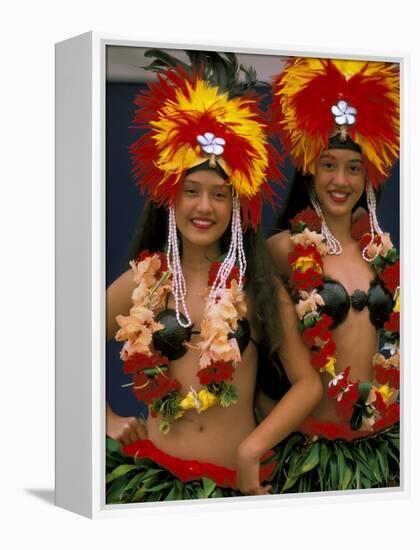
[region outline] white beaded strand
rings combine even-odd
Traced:
[[[364,260],[370,263],[375,260],[379,253],[379,246],[376,252],[372,258],[370,258],[366,255],[368,247],[374,242],[376,235],[383,235],[383,231],[379,225],[376,214],[376,197],[371,182],[368,182],[366,190],[367,202],[368,210],[369,214],[370,228],[370,234],[371,238],[369,242],[362,251],[362,256]]]
[[[241,217],[239,201],[235,196],[233,202],[231,228],[231,240],[228,252],[219,269],[211,289],[209,298],[213,300],[216,298],[217,294],[220,289],[226,288],[226,282],[230,274],[236,263],[239,263],[239,279],[238,284],[239,290],[243,290],[243,280],[246,270],[246,258],[243,246],[243,238]],[[176,224],[174,209],[170,206],[169,211],[169,233],[168,238],[167,261],[172,274],[173,284],[173,293],[175,301],[176,318],[181,327],[187,328],[193,325],[187,308],[185,300],[187,293],[187,286],[183,275],[179,253]],[[188,321],[187,325],[183,322],[180,316],[180,304],[182,304],[184,314]]]
[[[187,308],[185,300],[187,293],[187,288],[184,276],[183,275],[179,253],[177,232],[174,209],[171,205],[169,208],[169,224],[167,258],[167,262],[171,272],[173,281],[172,285],[173,287],[172,291],[174,296],[175,302],[176,317],[180,326],[184,328],[188,328],[192,326],[192,322]],[[180,316],[180,303],[181,303],[187,323],[183,322]]]
[[[325,239],[327,243],[329,251],[328,252],[329,255],[340,255],[342,252],[342,247],[340,243],[334,236],[331,232],[326,222],[320,205],[313,189],[310,186],[309,191],[309,197],[313,207],[321,220],[321,232]]]
[[[226,282],[236,262],[239,264],[239,272],[240,270],[238,286],[241,291],[243,287],[243,280],[246,270],[246,259],[243,247],[243,239],[241,217],[239,201],[235,196],[233,202],[231,228],[231,243],[227,254],[218,271],[210,291],[210,299],[215,299],[219,290],[226,287]]]

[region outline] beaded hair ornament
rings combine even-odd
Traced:
[[[304,173],[315,174],[317,161],[323,150],[337,147],[361,150],[367,177],[366,190],[370,222],[371,241],[383,233],[376,217],[376,201],[374,192],[389,176],[390,171],[399,154],[399,70],[396,64],[388,63],[342,60],[330,60],[298,57],[290,60],[282,73],[274,77],[272,113],[275,129],[280,134],[285,151],[291,158],[294,165]],[[311,201],[322,221],[322,232],[329,246],[330,254],[341,254],[341,246],[328,229],[317,201],[312,194]],[[366,248],[361,254],[367,262],[373,259],[366,257]]]
[[[147,193],[152,201],[169,208],[169,232],[167,258],[173,278],[173,291],[179,325],[187,327],[192,325],[185,303],[186,285],[181,269],[174,210],[175,197],[188,171],[201,165],[217,169],[226,175],[233,191],[232,234],[230,246],[211,289],[210,298],[224,285],[236,262],[240,270],[240,286],[247,268],[242,241],[242,227],[256,228],[260,221],[263,200],[274,202],[274,193],[268,184],[269,180],[282,180],[278,171],[279,155],[266,138],[267,124],[262,115],[257,98],[246,90],[254,83],[255,71],[239,68],[234,54],[221,55],[213,52],[186,52],[192,63],[191,67],[159,50],[151,50],[145,55],[158,58],[147,68],[156,71],[158,81],[148,83],[148,88],[134,99],[137,106],[133,125],[145,132],[131,147],[135,181],[142,191]],[[245,73],[246,81],[242,84],[238,83],[240,70]],[[180,311],[181,304],[187,321],[183,321]]]

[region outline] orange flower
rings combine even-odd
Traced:
[[[150,356],[151,353],[150,348],[153,333],[164,328],[163,325],[154,321],[153,312],[145,307],[136,305],[131,308],[129,316],[117,315],[116,320],[121,327],[114,338],[118,341],[122,341],[127,340],[122,352],[122,357],[130,356],[134,353],[141,353]]]
[[[229,324],[230,327],[237,323],[237,317],[238,317],[236,309],[233,303],[233,298],[230,289],[219,289],[216,294],[215,300],[209,300],[206,307],[204,318],[210,321],[221,320]]]
[[[131,260],[130,265],[134,273],[134,281],[139,285],[142,281],[149,287],[156,283],[158,273],[161,267],[161,261],[157,253],[147,257],[141,261],[137,263]]]
[[[148,292],[149,294],[149,288],[145,281],[143,279],[134,290],[132,294],[132,296],[133,304],[141,306],[146,306],[147,302]]]
[[[141,330],[145,322],[149,321],[152,322],[153,320],[153,313],[145,308],[141,308],[141,306],[137,306],[137,315],[132,313],[134,308],[130,309],[130,315],[127,316],[119,315],[115,318],[117,322],[121,328],[117,333],[115,337],[117,341],[122,341],[132,337]]]
[[[296,245],[302,245],[303,247],[307,247],[314,244],[316,248],[321,255],[326,255],[329,250],[328,246],[325,242],[324,236],[320,233],[314,231],[310,231],[306,226],[305,229],[301,232],[291,236],[291,241]]]
[[[390,238],[390,234],[388,233],[383,233],[381,236],[381,242],[380,255],[384,257],[386,257],[389,250],[393,249],[393,244]]]
[[[368,258],[371,259],[378,255],[380,253],[382,246],[381,239],[379,235],[376,235],[374,239],[370,242],[371,236],[369,234],[369,239],[370,245],[369,243],[367,247],[365,253]]]
[[[245,294],[243,290],[239,290],[238,282],[232,279],[230,288],[234,305],[237,311],[238,320],[245,317],[247,312],[247,306],[245,300]],[[233,329],[236,330],[236,327]]]
[[[223,361],[228,362],[239,362],[241,358],[240,353],[236,339],[228,339],[228,335],[230,331],[229,324],[224,321],[218,320],[211,321],[204,319],[201,325],[201,332],[203,340],[196,346],[201,350],[199,364],[200,368],[204,368],[210,365],[211,362]]]
[[[314,312],[318,311],[318,306],[324,306],[324,301],[320,295],[318,294],[316,288],[310,292],[310,293],[304,290],[300,290],[300,295],[303,299],[299,300],[298,304],[295,307],[299,319],[302,319],[307,313]]]
[[[204,318],[206,320],[222,320],[228,323],[231,331],[236,331],[238,319],[245,317],[247,310],[244,293],[239,288],[236,280],[232,280],[230,288],[220,289],[217,291],[215,299],[207,302]]]
[[[400,353],[397,349],[394,354],[389,356],[388,360],[380,353],[375,354],[373,358],[373,363],[374,367],[379,366],[386,368],[399,368],[400,364]]]
[[[151,354],[150,347],[152,340],[152,335],[151,331],[144,327],[138,332],[135,337],[127,339],[124,345],[120,355],[121,359],[125,361],[133,355],[136,354],[142,354],[150,356]]]

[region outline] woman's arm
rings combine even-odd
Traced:
[[[281,232],[274,235],[267,240],[267,244],[270,252],[278,268],[283,275],[286,276],[290,275],[290,268],[288,263],[288,259],[289,253],[293,251],[293,245],[291,239],[290,240],[291,234],[290,230],[286,230]]]
[[[323,391],[320,375],[314,370],[310,363],[310,354],[303,342],[298,327],[294,306],[287,292],[282,286],[278,285],[279,313],[281,325],[281,348],[279,354],[282,363],[290,383],[291,387],[268,415],[244,441],[239,445],[237,458],[238,486],[244,492],[250,494],[265,494],[267,490],[259,485],[258,476],[260,460],[261,456],[281,441],[302,423],[321,399]]]
[[[120,441],[123,445],[127,445],[133,443],[139,439],[147,439],[147,431],[144,420],[134,417],[122,417],[114,413],[109,404],[107,402],[106,407],[106,434],[113,439]]]
[[[131,296],[136,285],[133,280],[133,271],[130,269],[113,282],[107,290],[106,299],[106,326],[107,340],[113,338],[119,328],[119,326],[115,319],[118,314],[128,315],[129,311],[132,306],[132,301]],[[106,405],[106,434],[110,437],[121,442],[124,446],[141,439],[147,438],[147,432],[145,422],[135,417],[121,417],[114,412],[108,403]]]

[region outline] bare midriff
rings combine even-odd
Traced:
[[[241,355],[241,362],[237,365],[232,382],[238,389],[238,402],[228,407],[216,405],[200,413],[195,410],[187,410],[182,418],[172,421],[169,433],[163,434],[159,428],[159,417],[153,419],[150,415],[147,421],[148,437],[160,450],[178,458],[207,462],[235,470],[237,448],[242,441],[256,426],[254,411],[254,397],[257,369],[257,348],[251,341]],[[184,356],[169,364],[169,376],[178,380],[181,385],[180,394],[185,397],[192,387],[198,392],[202,388],[197,375],[199,368],[199,351],[190,346]],[[207,272],[204,279],[195,277],[188,281],[188,290],[187,305],[195,330],[199,329],[204,312],[205,304],[203,297],[203,290],[207,282]],[[201,338],[199,334],[193,334],[189,345],[193,346],[199,342]],[[167,307],[175,309],[174,296],[170,295]],[[251,326],[251,334],[256,340],[255,328]],[[250,313],[250,305],[247,299],[248,317]]]
[[[373,371],[372,358],[378,350],[378,332],[369,319],[369,312],[366,306],[361,312],[351,308],[344,322],[332,331],[336,347],[336,357],[337,361],[335,369],[337,375],[342,372],[349,366],[351,367],[350,382],[373,381]],[[370,267],[361,257],[359,249],[355,242],[355,246],[346,251],[341,256],[330,256],[324,257],[324,271],[330,279],[338,280],[345,288],[350,296],[357,288],[366,292],[373,277],[373,273]],[[341,421],[336,411],[336,402],[328,397],[328,382],[332,379],[328,373],[322,373],[322,379],[324,386],[324,393],[321,401],[314,410],[312,415],[319,420],[328,421]]]
[[[239,395],[237,403],[226,408],[216,405],[199,414],[196,410],[185,411],[183,417],[172,422],[169,433],[163,434],[159,429],[159,418],[149,417],[147,421],[148,438],[162,451],[179,458],[211,463],[235,470],[236,455],[239,444],[256,426],[253,408],[257,361],[257,351],[253,343],[249,342],[248,346],[242,355],[242,361],[237,367],[233,378],[233,382],[237,388]],[[197,375],[198,369],[199,354],[197,350],[189,349],[183,357],[169,364],[169,374],[171,378],[176,378],[182,386],[181,391],[182,396],[187,394],[191,386],[198,391],[201,389]],[[196,342],[199,337],[194,336],[190,343]]]

